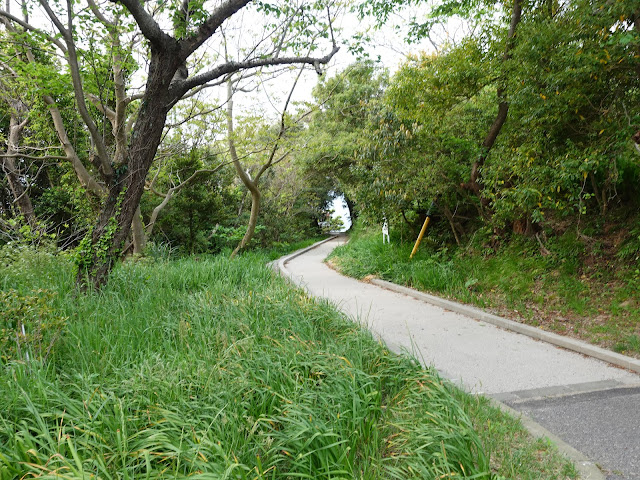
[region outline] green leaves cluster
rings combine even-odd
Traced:
[[[339,177],[344,190],[378,223],[384,214],[417,222],[433,198],[437,198],[440,214],[447,217],[452,237],[471,233],[484,223],[497,232],[548,225],[550,217],[605,215],[613,207],[634,204],[640,177],[640,158],[631,138],[640,126],[640,34],[633,21],[638,15],[636,4],[624,0],[598,5],[581,0],[568,4],[546,1],[523,3],[523,14],[508,54],[505,49],[512,3],[490,4],[483,2],[446,2],[427,13],[423,35],[429,34],[429,23],[454,16],[468,19],[477,26],[471,35],[442,47],[437,53],[422,53],[409,58],[386,83],[380,83],[370,64],[360,64],[327,81],[315,94],[323,108],[314,121],[315,135],[322,140],[324,164]],[[500,101],[508,106],[507,119],[490,151],[482,146],[496,117]],[[387,7],[376,2],[361,6],[362,13],[374,13],[382,22],[390,19]],[[479,158],[479,195],[469,188],[473,165]],[[364,107],[359,117],[351,111],[358,106]],[[333,97],[324,103],[322,94],[331,93]],[[493,9],[493,15],[482,14]]]
[[[52,304],[55,298],[56,293],[45,289],[38,289],[28,296],[12,289],[0,291],[0,364],[5,364],[12,361],[30,361],[35,360],[45,362],[65,326],[67,318],[55,310]]]
[[[74,251],[75,262],[78,270],[83,275],[92,275],[96,269],[100,268],[106,264],[111,264],[119,259],[123,245],[119,245],[114,248],[113,239],[118,228],[118,223],[117,216],[121,209],[125,191],[123,189],[120,193],[116,202],[116,213],[108,219],[103,231],[96,242],[93,241],[94,231],[94,226],[90,227],[87,232]]]

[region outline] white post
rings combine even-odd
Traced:
[[[389,231],[388,223],[386,219],[385,217],[385,219],[382,228],[382,238],[383,244],[385,244],[385,240],[386,238],[386,243],[390,244]]]

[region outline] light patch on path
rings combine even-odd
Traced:
[[[640,385],[639,376],[596,360],[469,318],[388,290],[343,276],[332,270],[323,263],[324,258],[345,239],[339,237],[289,261],[286,268],[294,281],[308,290],[311,295],[327,298],[357,321],[367,326],[394,352],[407,351],[423,361],[425,365],[434,366],[446,377],[471,392],[493,394],[614,380],[623,385]]]

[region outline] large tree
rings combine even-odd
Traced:
[[[105,282],[115,262],[120,256],[136,214],[147,176],[161,141],[168,112],[182,99],[203,88],[223,83],[230,75],[245,70],[293,64],[308,64],[318,70],[334,56],[338,49],[330,32],[330,10],[316,1],[311,5],[294,4],[286,1],[271,4],[260,2],[253,9],[250,0],[224,0],[220,2],[185,1],[171,3],[124,0],[100,6],[89,0],[86,8],[68,1],[60,5],[40,0],[40,5],[57,31],[46,32],[1,10],[0,15],[56,46],[66,59],[73,85],[77,108],[91,138],[92,148],[90,157],[107,193],[98,219],[90,234],[82,243],[79,258],[78,282],[84,285],[91,284],[98,288]],[[88,59],[93,50],[98,49],[96,32],[106,32],[101,38],[110,69],[96,96],[87,91],[91,75],[100,75]],[[146,67],[143,72],[147,84],[142,92],[131,89],[136,65],[129,47],[141,35],[145,41],[143,54]],[[312,56],[299,53],[319,44],[325,38],[326,55]],[[111,124],[112,138],[106,138],[96,108]],[[248,23],[262,25],[260,38],[253,36]],[[244,42],[230,55],[230,45],[234,39]],[[240,10],[252,20],[243,24],[238,20]],[[327,19],[321,20],[313,14],[326,12]],[[187,67],[196,68],[196,74],[189,75]],[[225,51],[224,56],[215,50]]]

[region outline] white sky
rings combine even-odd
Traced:
[[[344,226],[341,231],[345,231],[349,229],[352,223],[350,218],[348,209],[344,201],[344,197],[341,196],[333,200],[332,208],[335,213],[331,216],[335,218],[337,217],[342,219]]]

